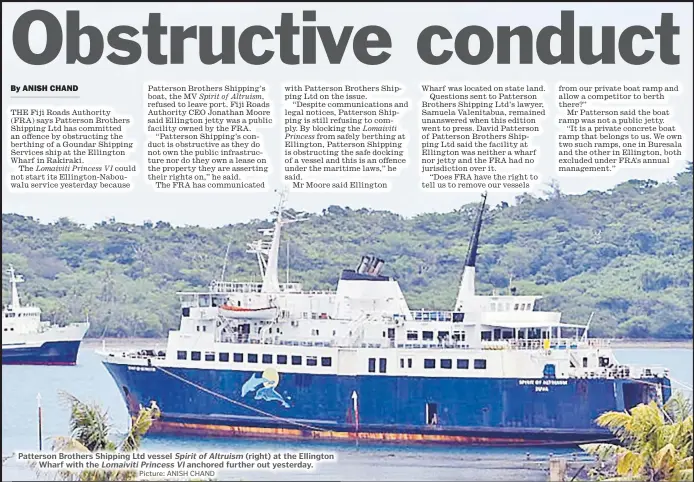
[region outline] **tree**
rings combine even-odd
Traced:
[[[85,403],[69,393],[61,392],[61,396],[70,406],[71,411],[70,420],[71,436],[57,436],[53,442],[53,450],[63,452],[86,452],[109,451],[131,452],[139,449],[142,438],[150,428],[153,421],[160,416],[160,410],[153,401],[150,407],[140,407],[139,412],[132,422],[128,431],[120,442],[114,442],[110,437],[112,428],[107,412],[99,405],[95,403]],[[63,471],[58,474],[62,480],[99,481],[117,481],[136,480],[137,471],[129,470],[86,470],[79,472]]]
[[[607,480],[619,480],[661,482],[692,480],[692,459],[693,453],[692,428],[692,409],[691,400],[679,393],[674,396],[662,407],[653,401],[648,404],[641,404],[625,412],[608,412],[601,415],[596,421],[600,426],[610,429],[622,444],[599,443],[582,445],[582,449],[597,456],[604,462],[608,462]]]
[[[558,184],[550,182],[549,190],[538,197],[525,193],[512,202],[490,210],[484,218],[477,269],[478,293],[484,296],[507,286],[510,273],[523,294],[544,296],[542,308],[563,312],[565,322],[584,320],[594,311],[591,333],[597,336],[619,336],[690,340],[692,336],[692,169],[692,163],[672,181],[631,180],[604,192],[592,190],[580,195],[561,193]],[[88,227],[63,219],[52,224],[16,214],[2,213],[2,248],[3,272],[11,263],[27,282],[20,287],[21,302],[36,304],[42,310],[43,320],[61,323],[84,320],[88,312],[91,325],[87,337],[164,337],[179,326],[181,314],[176,292],[206,289],[219,276],[229,244],[226,280],[259,282],[257,259],[245,252],[246,243],[257,239],[257,230],[272,227],[270,219],[256,219],[215,228],[172,225],[163,221],[138,225],[104,221]],[[362,255],[375,255],[386,261],[383,274],[396,278],[411,308],[445,309],[454,303],[478,205],[473,201],[450,212],[424,213],[411,217],[370,209],[326,206],[323,215],[311,215],[285,228],[279,266],[286,267],[286,243],[289,238],[291,277],[309,290],[334,289],[343,268],[354,268]],[[10,302],[9,282],[3,278],[3,301]]]

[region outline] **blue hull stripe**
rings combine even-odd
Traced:
[[[47,342],[38,347],[30,347],[5,349],[3,346],[2,355],[2,365],[9,365],[13,364],[24,365],[75,365],[81,341],[81,339],[76,341]]]
[[[538,390],[535,384],[521,383],[519,379],[349,376],[280,373],[277,382],[255,384],[262,372],[176,368],[166,368],[167,373],[154,367],[131,367],[106,361],[105,365],[117,383],[131,414],[136,413],[140,404],[147,406],[154,400],[162,411],[162,418],[153,428],[154,432],[230,436],[267,436],[281,438],[343,438],[349,435],[384,440],[460,443],[485,443],[526,444],[533,442],[581,443],[598,440],[611,440],[610,432],[596,425],[594,421],[604,411],[625,409],[624,389],[629,386],[629,404],[647,401],[651,385],[663,381],[654,379],[647,384],[627,380],[589,379],[554,380]],[[357,417],[354,412],[353,391],[358,394]],[[432,423],[432,413],[436,413],[436,423]]]

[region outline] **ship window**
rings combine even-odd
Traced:
[[[258,361],[258,355],[256,354],[248,354],[247,357],[247,361],[250,363],[257,363]]]
[[[457,313],[453,313],[453,322],[463,322],[465,314],[461,312],[455,312]]]
[[[183,307],[182,310],[182,316],[185,317],[189,317],[190,315],[190,307]]]
[[[400,360],[400,367],[403,368],[404,368],[404,360],[402,357]]]
[[[331,362],[331,357],[322,357],[321,360],[321,365],[325,367],[330,367],[332,363]]]
[[[177,359],[180,360],[186,360],[187,358],[187,352],[185,351],[178,351],[177,354]]]
[[[501,329],[494,329],[493,332],[493,338],[495,341],[500,339],[501,337]]]
[[[519,309],[519,305],[517,302],[514,306],[514,310],[518,310]]]
[[[241,353],[234,353],[233,356],[233,361],[236,362],[243,362],[243,354]]]
[[[475,359],[474,362],[474,368],[477,369],[486,369],[487,365],[486,360],[484,359]]]
[[[215,361],[215,353],[213,352],[206,352],[205,357],[205,361]]]
[[[229,353],[225,352],[221,352],[220,354],[219,352],[219,361],[222,362],[229,362]]]
[[[206,325],[203,325],[202,328],[203,328],[203,332],[206,332]]]
[[[422,340],[433,340],[433,332],[431,331],[423,331],[422,334]]]
[[[425,359],[424,362],[424,368],[430,369],[435,368],[435,360],[433,359]]]
[[[583,368],[587,368],[588,366],[588,359],[587,357],[583,357],[582,362]]]
[[[198,333],[200,331],[200,327],[198,324],[197,327],[196,326]]]
[[[195,361],[197,361],[201,360],[201,352],[199,351],[192,351],[191,354],[191,359]]]
[[[451,359],[441,359],[440,364],[441,364],[441,368],[446,369],[451,369],[452,367],[452,363]]]
[[[268,364],[272,364],[272,358],[273,358],[272,354],[263,354],[262,357],[262,363]]]
[[[527,304],[527,309],[530,310],[532,310],[532,304],[530,303]]]
[[[418,335],[417,331],[408,331],[407,334],[407,340],[418,340]]]
[[[467,359],[457,359],[457,368],[460,369],[469,369],[469,360]]]
[[[450,333],[447,331],[439,331],[437,337],[439,341],[440,342],[446,340],[448,340]]]
[[[301,365],[302,363],[302,357],[297,355],[293,355],[295,356],[292,356],[291,361],[292,365]]]
[[[484,341],[491,341],[492,337],[492,332],[490,331],[482,331],[481,336],[481,340]]]
[[[225,296],[216,295],[212,297],[212,305],[213,307],[217,307],[221,306],[225,304]]]
[[[280,364],[287,364],[287,355],[277,355],[277,363]]]
[[[368,372],[371,373],[375,373],[375,369],[376,359],[374,358],[369,358],[368,361]]]
[[[209,307],[210,305],[210,296],[208,295],[200,295],[199,298],[199,306],[204,308],[205,307]]]
[[[524,304],[520,304],[520,310],[523,311],[526,309],[526,305]]]
[[[317,357],[313,356],[308,356],[306,360],[306,364],[309,366],[317,366]]]
[[[408,360],[408,368],[412,368],[412,360],[410,357]]]
[[[387,359],[383,358],[380,358],[379,361],[379,373],[386,373],[387,363]]]

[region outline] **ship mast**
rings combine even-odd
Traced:
[[[10,276],[11,294],[11,305],[10,305],[13,309],[17,309],[21,307],[17,287],[17,283],[20,283],[24,281],[21,275],[16,275],[13,266],[9,264],[8,272]]]
[[[280,291],[278,275],[278,267],[279,251],[281,236],[281,229],[284,222],[283,217],[284,204],[286,200],[286,190],[279,192],[280,198],[276,210],[276,218],[271,242],[267,253],[268,257],[263,276],[263,280],[261,292],[267,293]]]
[[[475,222],[472,236],[470,240],[464,269],[455,305],[455,310],[459,311],[463,310],[465,300],[475,297],[475,267],[483,214],[487,196],[486,191],[482,196],[482,198]]]
[[[286,188],[279,192],[280,196],[279,202],[276,209],[273,213],[276,217],[274,228],[270,229],[261,229],[260,232],[264,235],[272,235],[272,239],[269,243],[262,240],[249,244],[250,252],[255,253],[258,257],[258,261],[263,279],[261,292],[266,293],[276,293],[280,291],[278,263],[282,226],[295,222],[305,220],[305,217],[297,217],[285,212],[284,209],[287,196],[287,190]],[[305,215],[301,212],[300,216]],[[263,258],[267,255],[267,259]]]

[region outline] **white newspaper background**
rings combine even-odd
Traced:
[[[52,223],[65,217],[87,226],[108,219],[138,224],[161,220],[172,225],[214,227],[266,218],[277,202],[275,191],[288,190],[292,209],[316,213],[336,205],[390,211],[406,217],[454,210],[488,192],[488,205],[513,204],[522,194],[541,196],[552,188],[568,195],[608,189],[631,179],[667,181],[686,169],[692,153],[692,7],[686,4],[456,4],[418,3],[396,4],[57,3],[29,5],[3,2],[2,92],[3,108],[3,214],[16,213]],[[204,464],[192,469],[153,463],[154,471],[138,477],[161,476],[158,466],[170,477],[218,477],[218,469]],[[177,459],[211,460],[186,444],[169,446]],[[265,461],[265,450],[250,450],[245,460]],[[21,442],[10,443],[8,453],[33,448]],[[112,403],[120,417],[125,414],[119,399]],[[317,455],[320,464],[332,457]],[[279,454],[279,461],[296,456]]]

